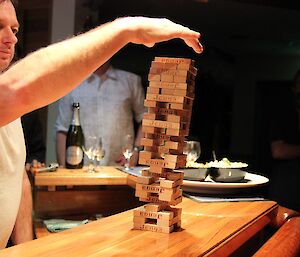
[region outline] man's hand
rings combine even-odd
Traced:
[[[28,172],[36,173],[35,172],[38,168],[45,167],[45,164],[43,163],[38,162],[35,158],[31,163],[26,163],[25,166],[25,170]]]
[[[116,20],[122,24],[121,26],[125,26],[128,31],[134,34],[131,42],[137,44],[143,44],[149,47],[153,47],[155,43],[166,41],[175,38],[180,38],[185,41],[186,44],[194,49],[195,52],[200,53],[203,51],[203,46],[199,43],[200,33],[183,26],[175,23],[167,19],[156,18],[136,17],[127,17]]]
[[[134,167],[137,166],[138,162],[139,153],[135,151],[133,151],[133,154],[130,159],[129,164],[130,167]],[[120,155],[120,156],[116,161],[119,165],[124,166],[126,162],[126,160],[124,156],[125,155]]]

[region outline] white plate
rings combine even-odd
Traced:
[[[210,194],[214,194],[235,193],[241,191],[241,190],[262,185],[268,183],[269,179],[263,176],[247,172],[245,176],[245,181],[247,182],[224,183],[216,182],[203,182],[197,181],[183,180],[183,190],[187,192],[192,192]]]

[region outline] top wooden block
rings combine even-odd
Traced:
[[[184,63],[185,64],[194,65],[194,61],[190,59],[186,58],[175,58],[159,57],[155,57],[155,62],[166,63],[180,64]]]

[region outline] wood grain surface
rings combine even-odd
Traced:
[[[99,171],[94,173],[90,173],[83,169],[67,169],[59,168],[57,171],[53,172],[35,173],[35,186],[48,186],[85,185],[127,185],[127,180],[128,174],[121,171],[114,167],[107,166],[105,167],[101,167]]]
[[[133,211],[131,210],[114,215],[58,234],[54,234],[20,245],[0,251],[0,257],[5,256],[20,256],[24,257],[51,256],[85,257],[94,256],[203,256],[226,256],[238,249],[241,245],[258,232],[262,230],[271,220],[275,218],[277,210],[277,203],[270,201],[244,202],[210,203],[198,203],[186,198],[182,202],[178,207],[183,207],[182,220],[182,230],[169,234],[157,233],[132,229],[133,223],[132,224]]]

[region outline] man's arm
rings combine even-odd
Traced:
[[[58,99],[69,92],[102,64],[129,42],[146,45],[150,47],[156,43],[176,38],[181,38],[198,53],[202,52],[202,47],[198,40],[200,34],[180,25],[174,23],[166,19],[154,19],[139,17],[129,17],[125,18],[121,18],[101,26],[86,33],[39,50],[31,54],[17,63],[6,72],[0,76],[0,127],[14,120],[24,114],[28,112],[46,105]]]
[[[18,213],[13,231],[11,237],[11,239],[14,245],[20,244],[28,241],[33,240],[33,234],[32,211],[32,198],[31,187],[28,176],[26,171],[24,171],[22,186],[22,193],[20,205]]]
[[[289,144],[281,140],[277,140],[279,141],[273,141],[271,144],[271,149],[272,157],[275,159],[282,160],[286,160],[291,159],[300,158],[300,145],[297,145]]]
[[[140,143],[142,136],[142,126],[140,123],[137,131],[135,140],[134,145],[134,149],[133,154],[130,160],[130,166],[137,166],[138,164],[139,154],[139,150],[135,149],[140,147]]]
[[[59,131],[56,134],[56,145],[57,161],[59,165],[64,167],[65,165],[65,158],[66,144],[66,140],[67,134],[65,132]]]

